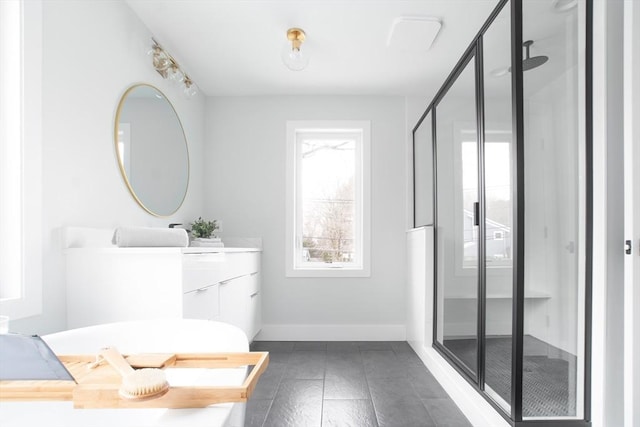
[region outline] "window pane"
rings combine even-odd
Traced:
[[[22,281],[22,194],[22,61],[21,34],[21,5],[19,1],[3,2],[0,5],[0,93],[0,122],[2,126],[0,130],[0,236],[0,299],[16,299],[21,297]]]
[[[301,165],[302,232],[303,237],[301,258],[303,262],[320,263],[352,263],[355,257],[354,244],[356,236],[354,225],[355,209],[355,157],[356,141],[352,139],[322,139],[304,138],[301,143]]]

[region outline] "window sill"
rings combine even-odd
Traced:
[[[0,300],[0,311],[3,315],[7,315],[12,320],[17,320],[42,314],[42,302],[40,292],[35,292],[37,293],[30,298],[9,298]],[[39,289],[35,289],[34,290],[39,291]]]
[[[369,268],[359,268],[337,267],[324,267],[320,268],[309,268],[287,269],[286,277],[305,277],[312,278],[316,277],[320,278],[341,277],[345,278],[358,277],[369,277],[371,276]]]

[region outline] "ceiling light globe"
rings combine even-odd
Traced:
[[[163,54],[161,53],[157,53],[153,55],[153,64],[154,68],[158,71],[165,71],[171,66],[171,62],[169,58]]]
[[[194,84],[191,84],[187,86],[186,85],[183,92],[185,97],[187,98],[191,98],[195,96],[197,94],[197,90]]]
[[[284,63],[290,70],[295,71],[300,71],[307,67],[309,60],[308,56],[306,55],[300,50],[289,49],[283,53],[282,58]]]
[[[170,67],[167,71],[168,76],[168,80],[173,84],[177,85],[181,84],[184,80],[184,75],[181,71],[181,70],[176,67]]]
[[[309,55],[307,50],[302,45],[306,39],[306,35],[304,31],[298,28],[292,28],[287,31],[287,41],[283,46],[281,56],[283,62],[291,71],[300,71],[307,67],[309,60]]]

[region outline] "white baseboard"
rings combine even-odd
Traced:
[[[458,372],[435,350],[431,347],[424,344],[424,342],[414,341],[410,341],[409,343],[416,353],[449,395],[469,420],[474,427],[509,427],[510,425],[466,380],[462,378]]]
[[[404,324],[378,325],[321,325],[265,324],[259,333],[254,339],[258,341],[406,341],[406,328]]]

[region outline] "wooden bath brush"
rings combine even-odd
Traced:
[[[145,400],[157,398],[165,394],[169,391],[169,386],[164,371],[154,368],[146,368],[134,370],[121,354],[114,348],[106,348],[101,350],[100,356],[112,366],[122,377],[122,383],[118,393],[122,398],[130,400]]]

